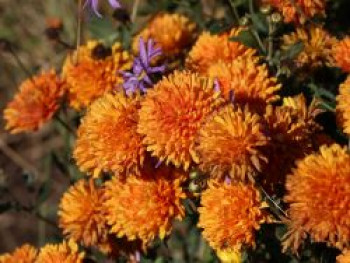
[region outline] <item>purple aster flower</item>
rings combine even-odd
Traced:
[[[131,95],[133,93],[137,90],[139,90],[145,93],[148,87],[152,86],[154,84],[152,80],[152,75],[158,73],[163,73],[165,69],[165,65],[157,66],[151,66],[151,60],[156,57],[161,56],[162,52],[160,48],[155,48],[153,39],[148,39],[147,44],[140,36],[139,43],[139,48],[140,52],[139,56],[134,59],[133,65],[132,72],[126,72],[124,71],[120,72],[123,76],[125,81],[123,85],[127,95]]]
[[[102,17],[103,16],[99,13],[98,8],[99,0],[86,0],[84,4],[84,8],[87,7],[89,7],[98,17]],[[109,3],[112,8],[115,9],[120,8],[121,6],[118,0],[108,0]]]

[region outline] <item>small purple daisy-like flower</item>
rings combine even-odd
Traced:
[[[156,73],[163,73],[165,69],[165,65],[157,66],[155,67],[151,66],[151,60],[156,57],[161,56],[162,52],[160,48],[154,48],[154,41],[149,38],[146,44],[141,36],[139,42],[139,47],[140,52],[139,56],[134,59],[133,65],[132,72],[126,72],[124,71],[120,72],[124,78],[124,82],[123,87],[126,92],[128,96],[135,92],[137,89],[145,93],[148,87],[152,86],[154,84],[152,80],[151,76]]]
[[[89,7],[98,17],[102,17],[103,16],[99,13],[98,8],[99,0],[86,0],[84,5],[84,9],[85,7]],[[115,9],[120,8],[121,6],[118,0],[108,0],[109,3],[112,8]]]

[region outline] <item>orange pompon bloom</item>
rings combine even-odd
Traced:
[[[34,263],[36,259],[37,253],[37,249],[32,246],[28,244],[24,244],[13,252],[0,255],[0,263]]]
[[[211,66],[208,71],[208,75],[213,78],[217,78],[219,82],[221,91],[226,100],[230,100],[230,92],[233,92],[234,99],[235,103],[238,103],[242,105],[247,104],[255,108],[265,108],[266,104],[277,101],[279,97],[276,93],[280,90],[280,86],[277,82],[276,78],[269,77],[269,73],[265,64],[261,65],[257,65],[256,60],[244,58],[240,58],[230,62],[232,63],[219,62]]]
[[[299,54],[295,60],[296,65],[299,67],[305,67],[313,69],[324,65],[331,66],[333,65],[332,51],[333,47],[337,42],[336,38],[333,37],[326,31],[321,27],[317,26],[311,26],[309,29],[297,28],[296,31],[288,35],[283,35],[283,42],[282,49],[287,50],[293,45],[299,42],[302,42],[304,46],[302,51]]]
[[[260,229],[260,224],[271,221],[269,215],[262,209],[268,206],[261,202],[260,195],[257,189],[250,185],[245,185],[241,183],[220,183],[216,181],[209,181],[209,188],[202,193],[201,202],[201,207],[198,209],[199,213],[199,221],[198,226],[203,228],[203,235],[211,247],[218,251],[224,250],[225,251],[229,250],[238,252],[244,246],[255,247],[255,231]]]
[[[234,60],[240,57],[250,58],[254,56],[256,52],[254,49],[249,48],[238,42],[228,40],[230,37],[237,36],[244,28],[233,28],[230,33],[226,33],[219,35],[212,35],[208,32],[204,32],[200,35],[195,44],[191,50],[186,61],[186,66],[191,70],[202,74],[206,74],[210,66],[220,61],[230,63]]]
[[[58,212],[59,218],[59,226],[63,229],[63,233],[76,242],[81,242],[86,246],[96,246],[106,253],[111,252],[111,247],[109,246],[108,233],[108,228],[104,212],[102,206],[104,201],[103,196],[104,190],[95,186],[93,179],[88,181],[82,180],[78,181],[75,185],[71,186],[63,196],[60,203]]]
[[[350,250],[344,250],[343,253],[336,258],[337,261],[335,262],[340,263],[350,263]]]
[[[143,141],[149,151],[161,161],[166,160],[166,163],[172,163],[177,167],[182,166],[187,171],[192,161],[191,155],[193,148],[195,136],[204,120],[208,116],[221,105],[223,101],[220,97],[220,93],[214,90],[214,83],[212,79],[199,77],[198,75],[187,72],[177,72],[165,78],[156,84],[153,89],[149,90],[142,104],[140,112],[140,119],[138,127],[138,132],[145,136]]]
[[[195,34],[196,25],[190,21],[187,17],[179,14],[170,14],[164,13],[154,17],[149,23],[147,27],[139,34],[134,38],[133,45],[133,49],[134,53],[139,53],[139,38],[142,37],[146,43],[151,37],[161,48],[163,53],[168,56],[174,56],[180,53],[193,42]]]
[[[63,76],[68,85],[68,92],[70,104],[74,109],[79,110],[88,106],[96,99],[105,93],[117,88],[123,83],[123,77],[118,72],[130,69],[132,64],[132,60],[127,52],[122,50],[121,44],[117,43],[111,48],[104,47],[101,43],[94,41],[89,41],[86,46],[82,46],[74,54],[67,57],[63,67]]]
[[[173,169],[163,166],[159,168],[147,168],[142,171],[142,176],[137,177],[130,175],[124,180],[113,177],[111,181],[107,182],[105,191],[106,201],[104,206],[107,213],[107,218],[108,222],[111,226],[111,232],[116,234],[118,238],[125,236],[128,240],[132,241],[136,239],[140,239],[145,247],[149,242],[158,237],[162,239],[169,234],[172,228],[172,221],[175,219],[183,219],[185,211],[181,202],[186,196],[180,185],[184,178],[183,174]]]
[[[336,98],[337,102],[336,110],[338,115],[338,118],[340,123],[343,127],[345,133],[350,134],[350,77],[348,77],[345,82],[340,85],[339,90],[339,94]]]
[[[68,263],[82,263],[84,258],[85,254],[84,252],[79,252],[78,246],[74,241],[70,240],[68,242],[66,241],[61,242],[63,243],[57,244],[48,244],[41,248],[36,263],[59,263],[63,262]]]
[[[89,109],[78,130],[78,136],[73,155],[80,169],[96,178],[103,172],[110,172],[116,175],[124,175],[130,172],[138,174],[140,168],[143,164],[145,153],[145,148],[142,144],[142,137],[137,133],[138,113],[140,106],[140,96],[127,97],[122,91],[115,94],[106,94],[94,102]]]
[[[19,91],[15,96],[13,100],[9,103],[4,111],[4,118],[7,122],[5,128],[12,133],[16,133],[34,131],[42,127],[42,125],[50,120],[59,108],[61,100],[65,91],[64,84],[56,74],[54,70],[40,74],[24,81],[20,86]]]
[[[289,248],[293,251],[297,250],[303,240],[309,235],[314,242],[325,242],[329,245],[342,249],[350,246],[350,201],[349,197],[350,191],[350,156],[344,146],[344,148],[334,143],[331,147],[321,145],[319,153],[312,154],[297,162],[297,166],[287,178],[286,188],[288,192],[284,200],[290,204],[288,213],[290,218],[289,225],[289,231],[286,236],[283,246],[285,250]]]
[[[350,73],[350,38],[349,36],[345,38],[337,43],[333,48],[333,55],[335,66],[336,66],[340,68],[345,72],[348,73]]]
[[[269,4],[276,8],[280,12],[281,12],[284,18],[285,23],[290,23],[292,22],[298,24],[303,24],[309,19],[317,15],[325,16],[326,2],[325,0],[295,0],[294,2],[289,0],[261,0],[265,4]]]
[[[209,119],[199,131],[195,146],[196,158],[196,162],[200,164],[199,168],[213,177],[222,179],[227,175],[233,179],[244,180],[248,178],[252,181],[258,172],[262,170],[262,166],[269,160],[261,153],[262,146],[267,145],[268,139],[264,134],[262,129],[261,120],[259,116],[250,112],[246,106],[244,109],[236,109],[231,105],[227,105]]]

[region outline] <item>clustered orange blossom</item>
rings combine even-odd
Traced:
[[[221,251],[239,251],[244,246],[255,246],[255,233],[260,227],[262,223],[270,221],[268,214],[264,210],[265,204],[261,202],[258,190],[252,185],[245,185],[241,183],[220,183],[216,181],[210,181],[208,189],[202,193],[201,202],[201,207],[198,209],[200,214],[198,226],[203,228],[203,235],[214,249]]]
[[[289,231],[284,242],[284,249],[289,248],[296,252],[302,241],[309,235],[314,242],[325,242],[330,245],[341,249],[346,248],[350,245],[350,201],[349,197],[350,181],[350,156],[346,149],[336,144],[329,146],[321,146],[319,153],[311,154],[297,162],[297,166],[287,178],[286,188],[288,192],[284,200],[291,205],[288,212],[290,218],[289,224]]]
[[[174,71],[176,72],[158,82],[152,90],[148,91],[147,95],[141,103],[140,116],[138,127],[138,132],[144,136],[143,141],[147,148],[151,153],[162,161],[173,164],[177,167],[182,167],[186,170],[188,170],[192,162],[193,149],[195,137],[204,120],[224,102],[220,97],[220,93],[214,90],[214,83],[212,79],[198,76],[200,75],[184,71],[185,72]]]
[[[111,232],[116,234],[116,236],[120,238],[125,236],[129,241],[141,240],[144,248],[152,241],[158,237],[162,239],[169,234],[172,227],[172,221],[175,219],[183,219],[185,211],[181,201],[187,197],[181,186],[183,179],[183,173],[163,166],[156,169],[148,167],[142,170],[142,177],[138,177],[130,174],[125,180],[121,180],[115,177],[110,181],[106,183],[105,197],[106,199],[104,206],[107,214],[106,218],[111,228]]]
[[[76,242],[82,241],[85,246],[95,246],[99,247],[101,251],[107,252],[111,251],[108,238],[108,231],[105,213],[102,207],[104,201],[103,197],[104,193],[103,189],[96,187],[92,178],[88,182],[84,180],[79,181],[68,189],[63,196],[60,202],[58,214],[59,218],[59,226],[63,229],[63,233]]]
[[[11,253],[7,253],[0,256],[0,263],[34,263],[37,255],[37,249],[28,244],[24,244],[16,249]]]
[[[195,38],[195,33],[196,25],[192,22],[185,16],[178,14],[173,14],[161,13],[163,14],[156,15],[140,33],[134,38],[133,45],[133,51],[138,54],[139,50],[139,38],[142,37],[146,41],[151,38],[153,39],[162,50],[166,56],[172,56],[179,55],[184,49],[190,45]]]
[[[345,133],[350,134],[350,112],[349,108],[350,102],[350,77],[348,77],[345,81],[345,82],[340,85],[339,90],[339,95],[336,97],[337,103],[336,109],[340,119],[341,119],[340,123],[343,127]]]
[[[219,35],[213,35],[208,32],[203,32],[198,38],[196,42],[189,53],[187,58],[186,63],[187,68],[196,72],[204,74],[209,70],[210,66],[218,62],[222,61],[226,63],[229,63],[240,57],[247,58],[253,58],[256,53],[257,52],[253,49],[245,46],[237,41],[231,41],[230,38],[238,35],[245,28],[234,28],[230,32]]]
[[[344,72],[349,73],[350,73],[350,37],[345,37],[344,39],[340,41],[335,45],[333,47],[333,53],[334,63],[337,67],[341,68]]]
[[[6,121],[6,129],[12,133],[27,132],[34,131],[42,127],[45,123],[49,121],[60,107],[60,101],[65,93],[65,89],[64,82],[56,74],[54,70],[51,70],[25,80],[19,87],[19,91],[15,96],[13,100],[9,103],[4,111],[4,118]]]
[[[142,167],[145,155],[145,148],[142,144],[142,137],[137,132],[137,125],[139,120],[140,96],[136,95],[128,98],[122,91],[113,94],[106,94],[93,103],[84,117],[78,131],[78,136],[73,155],[82,171],[92,175],[93,177],[97,177],[103,172],[110,172],[114,174],[123,176],[128,173],[139,173],[140,166]]]
[[[276,9],[282,13],[285,22],[288,23],[304,24],[308,19],[312,18],[317,15],[321,16],[325,16],[326,2],[325,0],[292,0],[294,1],[286,0],[261,0],[265,4],[269,4],[276,8]]]
[[[88,106],[96,99],[105,93],[120,88],[124,78],[117,72],[130,69],[132,62],[129,53],[123,50],[120,43],[114,44],[111,48],[105,47],[102,43],[95,41],[89,41],[86,45],[79,47],[77,51],[67,57],[63,67],[63,79],[67,82],[69,102],[72,107],[79,110]]]
[[[330,35],[326,30],[319,26],[312,25],[308,28],[300,27],[295,30],[297,31],[290,34],[284,35],[282,39],[283,41],[282,49],[287,50],[299,42],[303,44],[303,49],[298,55],[295,61],[297,67],[304,67],[313,69],[325,65],[332,66],[334,63],[332,54],[332,50],[334,46],[337,42],[336,38]]]
[[[70,263],[82,263],[84,258],[85,254],[84,252],[79,252],[78,245],[74,241],[70,240],[57,244],[48,244],[41,248],[38,252],[36,248],[35,248],[30,245],[26,244],[16,249],[14,252],[5,254],[0,256],[0,262],[3,263],[59,263],[63,262]]]
[[[246,58],[238,58],[229,63],[221,61],[208,67],[208,75],[213,78],[217,78],[220,88],[221,93],[226,100],[230,100],[230,93],[234,98],[234,102],[243,105],[248,104],[255,109],[261,112],[267,104],[277,101],[279,97],[277,94],[281,86],[277,82],[276,78],[269,77],[269,73],[266,64],[258,65],[256,59]]]
[[[227,105],[209,119],[200,130],[197,139],[195,148],[196,154],[196,160],[199,164],[200,169],[204,171],[214,178],[223,178],[226,176],[236,179],[240,179],[253,178],[258,172],[262,170],[262,166],[267,163],[267,158],[261,152],[262,147],[268,143],[268,139],[263,132],[263,128],[260,117],[256,114],[250,112],[248,107],[235,109],[232,105]]]

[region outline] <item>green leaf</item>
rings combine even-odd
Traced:
[[[230,38],[230,41],[239,42],[248,47],[254,48],[258,48],[258,44],[255,39],[251,32],[248,30],[244,31],[242,31],[236,36]]]
[[[281,58],[283,60],[289,59],[292,60],[298,56],[303,50],[304,48],[304,44],[300,41],[290,46],[289,49],[288,49],[282,53]]]
[[[93,39],[100,39],[110,45],[111,44],[119,37],[119,32],[114,28],[112,23],[109,19],[105,18],[103,18],[93,17],[90,22],[89,25],[89,30]]]
[[[253,24],[254,28],[258,31],[267,34],[268,32],[268,24],[264,15],[259,13],[254,13],[256,14],[252,14],[251,17]]]

